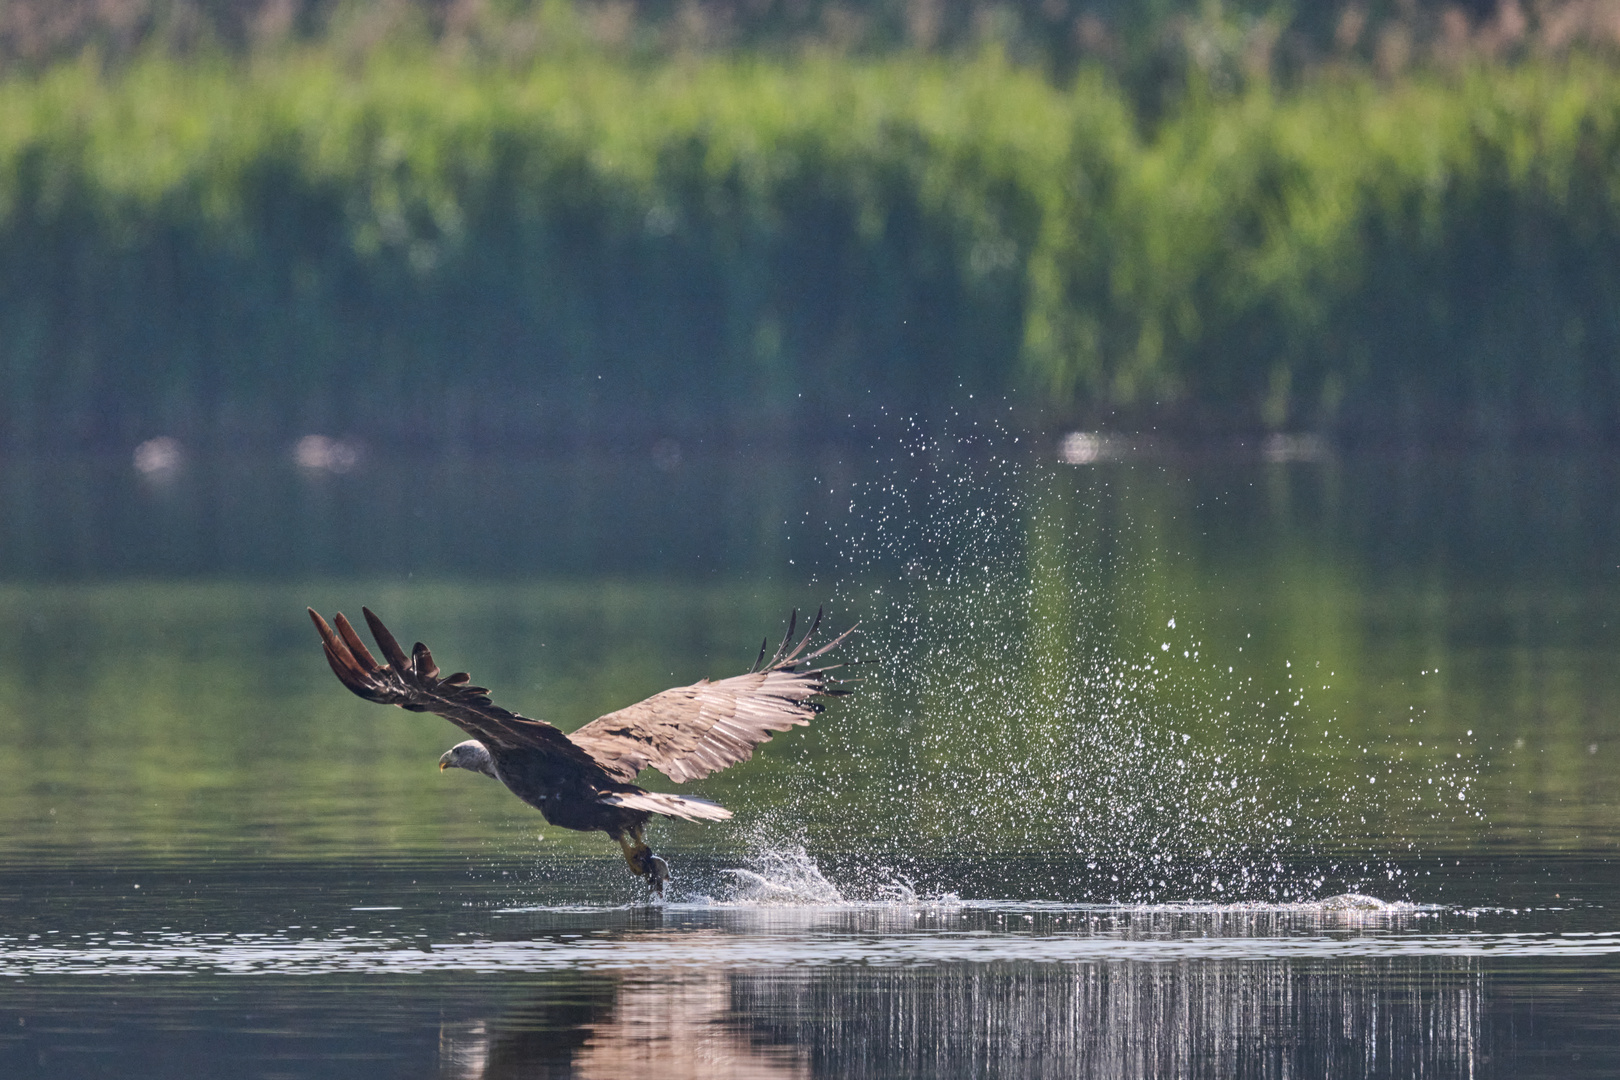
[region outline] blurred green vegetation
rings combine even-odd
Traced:
[[[93,18],[49,47],[8,38],[0,111],[0,440],[14,446],[123,447],[160,433],[210,445],[275,443],[303,431],[346,431],[380,443],[506,449],[690,437],[763,437],[1007,394],[1047,419],[1221,434],[1315,428],[1352,440],[1602,439],[1620,434],[1620,172],[1620,73],[1606,58],[1601,3],[1534,20],[1347,8],[1315,23],[1236,5],[1122,6],[1110,19],[1123,41],[1175,40],[1173,73],[1083,50],[1061,63],[1029,57],[1018,34],[964,33],[931,47],[840,49],[815,34],[792,49],[679,48],[655,33],[644,49],[601,28],[610,8],[551,5],[185,5],[131,4],[126,42]],[[626,7],[625,26],[670,29],[682,16]],[[1291,33],[1312,44],[1291,67],[1281,43]],[[1093,12],[1063,9],[1075,34]]]
[[[514,65],[585,49],[638,60],[743,51],[781,57],[812,51],[862,57],[906,51],[961,57],[993,45],[1020,62],[1061,76],[1084,64],[1105,65],[1152,105],[1167,103],[1202,73],[1227,82],[1264,73],[1288,78],[1329,63],[1373,64],[1386,74],[1466,56],[1506,60],[1580,50],[1611,51],[1620,41],[1616,0],[1339,0],[1314,5],[1262,0],[753,0],[744,6],[729,0],[0,0],[0,61],[33,69],[87,53],[115,63],[146,51],[184,57],[210,52],[257,54],[317,43],[355,57],[405,44],[436,49],[457,60]]]

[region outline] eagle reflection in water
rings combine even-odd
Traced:
[[[440,1076],[448,1080],[510,1080],[555,1077],[602,1080],[654,1075],[666,1080],[789,1080],[810,1075],[806,1048],[763,1041],[736,1016],[734,976],[721,968],[623,973],[576,971],[551,976],[547,989],[493,1020],[445,1024],[440,1029]]]

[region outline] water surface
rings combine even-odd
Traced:
[[[562,462],[194,461],[143,475],[126,460],[0,462],[0,726],[13,752],[0,759],[0,1057],[6,1075],[501,1076],[686,1075],[1611,1075],[1617,1061],[1620,804],[1609,759],[1620,747],[1620,680],[1615,671],[1620,470],[1595,458],[1264,460],[1135,458],[1070,465],[1009,435],[947,440],[911,438],[801,458],[684,451]],[[724,825],[657,824],[653,840],[677,872],[668,900],[651,905],[604,838],[555,831],[488,780],[434,769],[453,727],[353,699],[330,678],[302,610],[370,607],[511,706],[569,727],[668,685],[741,670],[789,607],[822,604],[839,627],[859,618],[853,697],[698,790],[738,813]]]

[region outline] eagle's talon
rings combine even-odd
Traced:
[[[667,862],[654,854],[644,841],[639,826],[618,836],[627,863],[633,874],[644,878],[655,895],[662,896],[664,882],[670,878]]]

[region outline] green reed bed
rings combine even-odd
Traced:
[[[1614,188],[1620,75],[1595,62],[1458,72],[1391,83],[1331,72],[1289,93],[1190,94],[1176,113],[1148,128],[1105,74],[1086,73],[1064,88],[1002,60],[697,59],[639,66],[584,55],[517,71],[404,55],[354,62],[317,51],[240,61],[142,60],[110,74],[84,63],[0,83],[0,432],[8,443],[118,447],[163,432],[206,443],[270,443],[307,430],[349,431],[379,442],[513,447],[694,435],[752,435],[1002,393],[1057,417],[1241,431],[1308,426],[1349,434],[1604,435],[1616,429],[1614,359],[1620,346],[1620,208]]]

